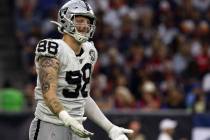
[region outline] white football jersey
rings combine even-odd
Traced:
[[[84,115],[84,111],[85,99],[89,95],[91,74],[93,70],[94,65],[97,59],[97,52],[92,42],[87,42],[82,44],[82,50],[79,55],[75,55],[74,51],[61,39],[44,39],[38,43],[35,54],[35,62],[37,74],[39,70],[38,58],[41,56],[45,56],[57,58],[60,62],[60,67],[58,76],[58,80],[57,95],[59,99],[62,103],[66,111],[73,117],[80,118]],[[41,88],[38,74],[37,81],[37,85],[35,89],[35,98],[37,102],[37,108],[36,106],[35,116],[44,121],[49,122],[56,124],[62,124],[58,117],[54,115],[46,105],[44,101]]]

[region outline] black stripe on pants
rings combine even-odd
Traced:
[[[36,131],[34,136],[34,140],[37,140],[40,127],[40,120],[38,118]]]

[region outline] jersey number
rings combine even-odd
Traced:
[[[90,80],[91,68],[91,64],[88,63],[86,64],[82,67],[81,72],[80,70],[74,71],[68,71],[66,74],[65,80],[66,80],[68,84],[75,85],[75,91],[70,91],[67,89],[63,89],[63,96],[67,98],[76,98],[78,97],[80,92],[81,92],[82,97],[87,97],[88,93],[88,91],[86,91],[86,87],[88,83],[89,85]],[[84,82],[83,86],[82,84],[82,79]]]
[[[39,42],[37,50],[39,52],[46,52],[46,50],[49,54],[56,55],[58,51],[58,44],[57,43],[52,41],[43,40]]]

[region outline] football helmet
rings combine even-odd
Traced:
[[[74,37],[78,42],[83,43],[87,41],[91,38],[92,38],[95,31],[95,25],[96,19],[93,11],[90,5],[84,0],[70,0],[62,6],[58,13],[58,17],[57,21],[50,21],[58,25],[58,31],[63,34],[64,33],[66,33]],[[83,34],[78,31],[74,22],[74,20],[76,16],[82,16],[87,17],[90,21],[89,30],[86,32],[88,33]]]

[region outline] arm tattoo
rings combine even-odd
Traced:
[[[57,76],[59,68],[59,63],[57,59],[46,57],[41,57],[39,61],[40,66],[39,73],[39,79],[40,81],[43,94],[47,93],[50,89],[51,88],[56,88],[54,89],[56,90],[57,78]]]
[[[59,62],[57,59],[48,57],[41,57],[39,60],[39,66],[40,64],[39,73],[39,77],[42,90],[42,93],[45,100],[45,102],[52,112],[56,114],[58,117],[58,113],[62,110],[63,110],[63,106],[59,101],[59,100],[56,96],[57,86],[58,76],[59,66]]]
[[[59,101],[57,98],[53,98],[48,101],[48,105],[51,111],[57,115],[57,117],[59,113],[62,109],[63,111],[63,106]]]
[[[63,111],[63,105],[60,103],[58,98],[56,97],[57,87],[58,74],[59,68],[59,62],[57,59],[48,57],[41,57],[39,60],[39,66],[40,64],[39,73],[39,78],[43,95],[43,96],[45,100],[46,105],[48,106],[51,111],[57,115],[62,109]]]

